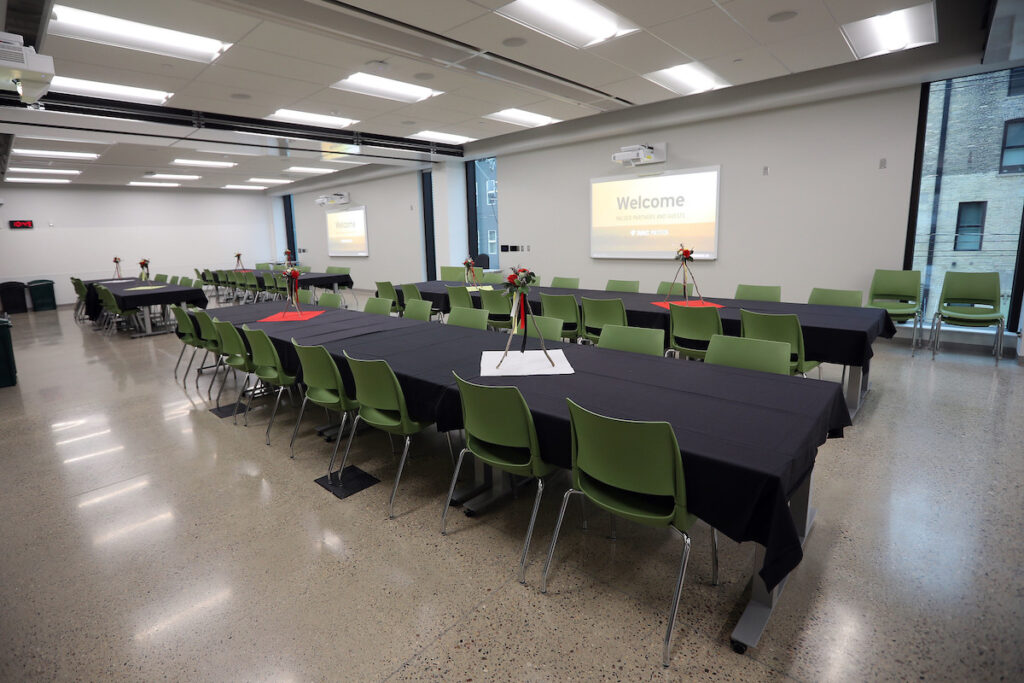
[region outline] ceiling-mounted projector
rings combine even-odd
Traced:
[[[315,201],[318,206],[326,206],[342,204],[349,204],[349,193],[345,192],[339,192],[331,194],[317,197]]]
[[[665,151],[666,147],[666,143],[657,143],[652,145],[648,144],[641,144],[628,146],[620,148],[620,151],[612,155],[612,161],[623,165],[634,166],[655,163],[664,162],[666,157]]]
[[[31,105],[48,92],[54,74],[53,59],[49,56],[36,54],[34,47],[24,47],[23,37],[10,33],[0,32],[0,89],[18,92],[21,102]]]

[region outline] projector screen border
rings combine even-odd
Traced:
[[[335,208],[329,209],[325,211],[325,227],[327,231],[327,250],[328,256],[347,257],[369,257],[369,233],[366,205],[342,205]],[[362,214],[363,239],[366,249],[351,251],[333,249],[331,237],[331,216],[335,214],[350,213],[358,212]]]

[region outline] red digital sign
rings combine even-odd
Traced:
[[[32,229],[34,225],[32,220],[12,220],[8,222],[11,229]]]

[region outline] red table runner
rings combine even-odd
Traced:
[[[689,300],[685,301],[673,301],[669,302],[663,301],[656,301],[650,303],[668,310],[671,305],[691,307],[711,307],[722,308],[723,305],[702,300]]]
[[[320,315],[325,312],[321,310],[319,311],[301,311],[303,312],[288,311],[277,313],[259,320],[259,322],[282,322],[303,321],[308,320]]]

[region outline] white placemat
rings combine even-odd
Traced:
[[[562,349],[554,349],[547,352],[551,359],[555,364],[553,368],[542,350],[530,350],[523,352],[511,349],[499,368],[496,367],[504,351],[483,351],[481,357],[481,376],[516,376],[539,375],[556,375],[573,374],[574,370],[565,357]]]

